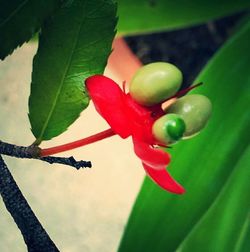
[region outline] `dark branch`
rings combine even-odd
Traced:
[[[7,167],[0,154],[0,193],[7,209],[13,218],[21,232],[29,252],[50,252],[59,251],[54,243],[50,238],[44,229],[32,210],[18,187],[15,181]]]
[[[77,169],[84,168],[91,168],[92,166],[91,162],[90,161],[86,161],[80,160],[81,161],[76,161],[73,156],[67,158],[61,157],[48,156],[46,157],[41,157],[37,159],[47,162],[51,164],[55,163],[67,165],[74,167]]]
[[[38,159],[39,160],[47,162],[51,164],[56,163],[71,166],[77,169],[84,168],[91,168],[92,166],[90,161],[82,161],[84,160],[76,161],[72,156],[67,158],[65,157],[56,157],[52,156],[42,157],[39,156],[40,150],[41,149],[37,146],[33,145],[27,147],[19,146],[18,146],[0,141],[0,154],[6,155],[18,158]]]

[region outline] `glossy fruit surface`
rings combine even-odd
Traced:
[[[169,63],[161,62],[155,62],[157,63],[152,63],[144,66],[138,70],[131,82],[129,89],[131,95],[134,100],[140,104],[146,106],[151,106],[160,103],[164,101],[168,98],[172,96],[177,92],[181,85],[182,79],[182,74],[180,70],[175,66]]]
[[[212,106],[210,100],[205,96],[197,94],[190,94],[192,95],[187,95],[178,99],[178,100],[169,107],[167,108],[166,112],[169,113],[175,113],[181,116],[185,122],[186,128],[184,135],[184,139],[186,136],[186,138],[194,135],[200,132],[200,130],[204,128],[206,125],[209,118],[211,114]]]

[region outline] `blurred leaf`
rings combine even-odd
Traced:
[[[116,24],[116,6],[112,0],[101,0],[89,1],[75,0],[72,5],[63,7],[42,29],[42,34],[40,38],[38,51],[34,59],[31,88],[31,93],[29,101],[29,118],[31,123],[33,135],[37,138],[36,142],[39,143],[43,140],[48,140],[64,132],[79,116],[81,111],[88,105],[89,99],[84,86],[84,79],[90,75],[102,73],[106,64],[110,52]]]
[[[4,59],[8,55],[12,53],[15,48],[22,45],[23,43],[28,41],[40,28],[45,18],[52,14],[56,8],[60,7],[60,0],[47,0],[43,1],[35,0],[14,0],[8,1],[4,0],[0,0],[0,59]]]
[[[240,235],[235,251],[236,252],[249,252],[250,250],[250,238],[249,240],[250,234],[250,213],[249,213],[243,226]],[[249,163],[248,164],[249,166]]]
[[[146,179],[136,201],[121,243],[119,252],[145,252],[149,251],[160,252],[175,251],[181,243],[203,216],[223,189],[225,184],[243,156],[249,144],[249,137],[250,119],[248,111],[250,100],[250,80],[249,76],[250,54],[249,48],[250,26],[249,21],[212,59],[198,78],[197,82],[204,81],[204,85],[193,92],[204,94],[211,99],[213,106],[212,117],[206,129],[199,135],[187,141],[183,141],[169,150],[172,154],[172,161],[169,167],[171,173],[187,190],[186,194],[180,196],[167,193],[159,188],[148,179]],[[239,208],[245,199],[245,195],[241,195],[238,200]],[[243,168],[249,169],[249,165]],[[231,196],[230,191],[227,197]]]
[[[245,229],[248,227],[243,224],[248,225],[250,214],[250,192],[249,188],[250,172],[249,166],[250,162],[250,146],[249,146],[235,167],[228,181],[215,201],[206,213],[185,240],[178,251],[200,251],[201,247],[203,252],[216,251],[241,251],[241,245],[245,239],[250,239],[250,237],[245,237]]]
[[[220,1],[214,0],[210,1],[198,0],[185,1],[185,0],[178,1],[166,0],[118,0],[118,15],[119,13],[118,32],[121,35],[127,35],[143,33],[155,32],[163,30],[170,30],[185,27],[202,23],[221,17],[242,11],[248,9],[250,6],[250,0],[244,0],[235,1],[231,0],[224,0]]]

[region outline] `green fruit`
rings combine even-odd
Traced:
[[[169,63],[161,62],[157,62],[146,65],[139,69],[133,78],[129,88],[130,94],[133,99],[138,103],[145,106],[151,106],[160,103],[164,101],[168,98],[172,96],[177,92],[181,85],[182,79],[182,74],[180,70],[175,66]]]
[[[183,118],[184,121],[186,126],[186,130],[184,134],[184,138],[187,138],[192,136],[200,132],[206,125],[209,118],[211,114],[212,106],[210,100],[206,97],[202,95],[194,94],[192,95],[187,95],[179,99],[169,107],[167,108],[166,113],[175,113],[179,115]]]
[[[184,121],[179,115],[175,114],[166,114],[155,121],[152,128],[152,132],[154,137],[157,141],[159,143],[164,144],[168,144],[173,143],[181,139],[185,131],[185,123]]]

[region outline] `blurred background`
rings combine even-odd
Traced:
[[[139,160],[134,155],[131,139],[123,140],[116,136],[100,142],[62,154],[69,156],[73,155],[76,159],[91,160],[94,168],[77,171],[69,167],[58,165],[51,165],[35,160],[17,160],[13,158],[4,157],[17,183],[37,216],[52,239],[61,251],[114,252],[116,251],[130,212],[145,175]],[[234,25],[242,15],[235,15],[221,20],[200,25],[192,28],[149,35],[126,37],[126,41],[133,51],[144,64],[156,61],[169,61],[175,64],[182,70],[185,77],[184,86],[190,85],[198,73],[214,53],[232,33]],[[1,121],[0,126],[1,140],[19,145],[30,145],[34,140],[28,118],[28,100],[32,67],[32,60],[37,48],[37,43],[34,41],[24,45],[0,64],[0,109]],[[67,132],[42,145],[48,147],[85,137],[108,128],[107,124],[96,112],[91,104],[81,115],[79,119],[71,126]],[[0,251],[27,251],[19,230],[0,200]]]

